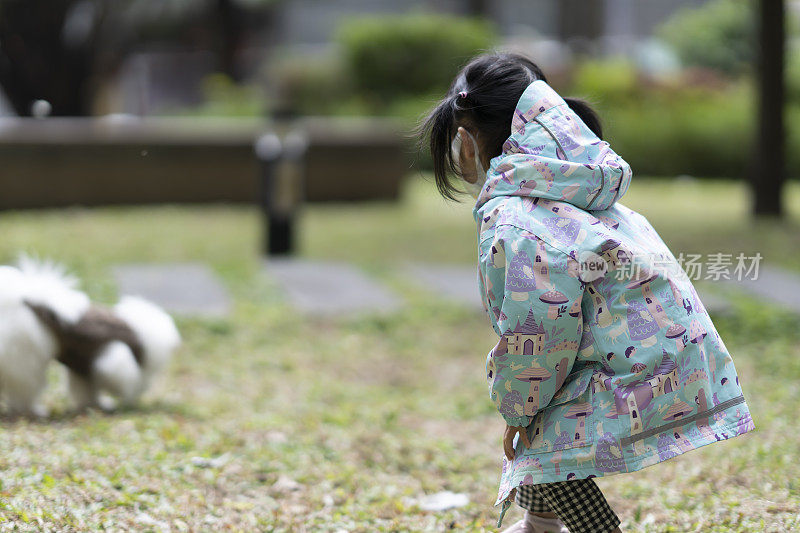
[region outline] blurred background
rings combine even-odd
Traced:
[[[800,368],[800,2],[762,0],[407,0],[0,0],[0,264],[12,263],[21,251],[64,264],[94,301],[107,304],[126,292],[143,294],[174,314],[185,342],[161,381],[138,407],[113,414],[71,412],[56,372],[46,398],[53,415],[42,423],[0,420],[0,521],[27,530],[109,528],[139,530],[392,531],[493,530],[502,426],[484,388],[484,355],[496,340],[478,299],[473,202],[445,202],[433,186],[428,156],[411,134],[418,120],[441,98],[463,63],[482,50],[511,50],[532,56],[559,93],[589,99],[603,119],[606,140],[634,169],[633,183],[622,203],[646,215],[676,254],[725,255],[734,267],[737,254],[763,257],[757,281],[700,279],[697,288],[734,358],[758,431],[642,472],[599,481],[629,531],[788,531],[800,526],[800,463],[797,459],[796,399]]]
[[[640,175],[740,178],[745,174],[755,125],[754,65],[757,49],[757,16],[755,3],[741,0],[685,1],[628,0],[530,1],[521,6],[512,1],[377,2],[290,0],[73,0],[19,2],[7,0],[0,3],[0,115],[42,116],[228,117],[343,116],[394,117],[410,125],[440,97],[463,62],[482,49],[516,50],[533,56],[561,92],[584,96],[597,104],[607,122],[608,138]],[[800,56],[793,53],[797,30],[797,2],[788,2],[787,111],[790,125],[800,103]],[[789,174],[800,173],[799,137],[789,128]]]

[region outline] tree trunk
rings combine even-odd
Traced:
[[[217,47],[218,67],[219,71],[227,75],[234,81],[241,81],[241,73],[237,60],[237,55],[242,45],[244,28],[244,14],[241,8],[232,0],[216,0],[215,4],[214,17],[218,32],[217,41]]]
[[[92,76],[95,57],[94,30],[78,35],[65,31],[65,18],[77,2],[73,0],[10,0],[0,3],[0,84],[15,111],[22,116],[30,115],[32,102],[39,99],[47,100],[52,106],[51,114],[65,116],[86,115],[90,113],[94,91]]]
[[[785,177],[784,108],[785,9],[784,0],[759,0],[759,19],[757,72],[758,88],[758,124],[755,143],[755,160],[752,165],[750,184],[753,196],[752,211],[755,216],[768,215],[783,216],[782,195],[782,188]]]
[[[566,43],[576,52],[584,54],[591,54],[595,52],[595,42],[603,35],[605,6],[604,0],[559,0],[559,18],[558,22],[559,36]]]
[[[467,11],[470,16],[488,18],[486,19],[491,19],[490,6],[490,0],[468,0],[467,5]]]

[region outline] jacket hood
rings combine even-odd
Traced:
[[[610,207],[626,193],[632,174],[629,165],[611,149],[608,143],[598,138],[558,94],[545,81],[537,80],[528,85],[518,103],[511,123],[511,134],[504,144],[501,154],[491,160],[485,184],[477,200],[474,210],[476,217],[478,209],[492,198],[504,196],[525,196],[565,201],[585,210],[602,210]]]

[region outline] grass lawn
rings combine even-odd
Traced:
[[[110,303],[116,297],[108,266],[125,261],[203,261],[211,265],[232,292],[236,306],[226,319],[180,319],[185,342],[166,374],[138,408],[111,415],[95,412],[73,415],[64,404],[63,384],[54,368],[47,400],[55,414],[46,421],[0,420],[0,531],[8,530],[341,531],[492,531],[498,515],[494,503],[501,458],[502,421],[487,396],[483,365],[494,335],[484,315],[433,299],[402,274],[407,261],[474,263],[475,230],[469,206],[444,204],[428,184],[414,178],[400,204],[307,207],[301,220],[299,254],[311,258],[344,259],[357,263],[402,294],[406,305],[393,315],[308,319],[289,309],[275,286],[258,274],[259,213],[239,207],[82,209],[0,214],[0,263],[10,262],[19,249],[60,260],[85,279],[84,288],[97,300]],[[734,295],[732,313],[714,319],[733,356],[757,427],[755,432],[634,473],[598,480],[629,531],[787,531],[800,527],[800,467],[797,399],[800,395],[800,317]],[[800,270],[800,186],[789,187],[790,223],[752,223],[746,217],[745,189],[732,183],[659,182],[638,179],[623,202],[646,215],[676,252],[762,252],[765,261]],[[444,489],[469,494],[469,505],[441,513],[423,513],[412,499]],[[513,507],[504,526],[522,514]]]

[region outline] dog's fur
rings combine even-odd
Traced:
[[[67,368],[70,394],[77,408],[92,406],[110,409],[117,403],[129,405],[135,402],[149,385],[153,376],[161,370],[180,342],[180,336],[171,317],[155,305],[137,297],[124,297],[112,310],[92,305],[87,296],[76,288],[77,282],[57,266],[22,258],[18,267],[0,266],[0,400],[4,400],[9,414],[43,416],[48,413],[40,401],[46,382],[47,365],[55,359]],[[103,394],[109,395],[115,399],[110,401]]]

